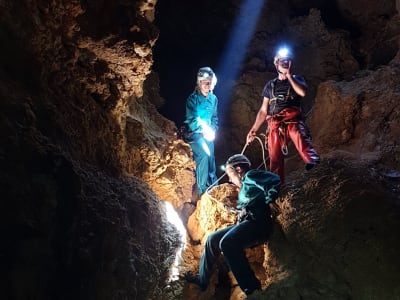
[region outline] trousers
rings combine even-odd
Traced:
[[[196,165],[195,173],[196,177],[196,182],[198,191],[198,195],[203,194],[209,186],[213,184],[217,179],[216,172],[216,168],[214,150],[214,141],[208,141],[201,136],[194,141],[190,143],[192,149],[193,155]]]
[[[280,176],[281,182],[284,182],[284,158],[285,154],[283,153],[282,148],[287,146],[287,141],[291,140],[296,148],[300,156],[305,163],[310,163],[319,160],[319,156],[311,141],[311,136],[307,132],[304,122],[300,118],[300,112],[286,109],[274,116],[267,121],[268,129],[268,149],[270,161],[270,171]]]
[[[245,249],[262,243],[268,240],[273,230],[272,220],[266,216],[260,220],[245,220],[239,223],[216,231],[208,236],[200,262],[199,272],[201,283],[207,286],[212,273],[214,264],[222,252],[226,262],[236,279],[240,287],[243,291],[256,289],[260,287],[260,282],[256,277],[250,265],[246,256]]]

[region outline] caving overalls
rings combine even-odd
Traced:
[[[214,149],[214,141],[208,141],[203,137],[202,130],[202,125],[199,124],[198,117],[205,122],[216,132],[218,128],[218,118],[217,114],[218,98],[211,91],[206,98],[199,91],[194,91],[188,98],[186,104],[186,118],[185,123],[187,126],[190,133],[190,137],[187,141],[190,145],[192,149],[194,159],[196,163],[196,171],[195,169],[197,189],[199,196],[205,192],[207,188],[217,180]]]
[[[280,80],[276,78],[267,83],[263,91],[263,96],[270,99],[268,110],[267,125],[267,133],[268,147],[270,162],[270,171],[279,175],[283,183],[284,181],[284,158],[287,153],[287,143],[290,138],[302,159],[306,164],[306,168],[311,165],[319,162],[319,156],[314,147],[301,116],[301,108],[300,101],[301,97],[294,92],[288,80]],[[302,77],[293,75],[294,80],[305,83]]]

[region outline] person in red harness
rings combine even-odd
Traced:
[[[293,58],[292,54],[286,47],[278,51],[274,58],[274,64],[279,76],[267,82],[262,92],[263,100],[262,104],[258,112],[256,119],[247,136],[247,144],[251,143],[254,139],[260,126],[266,121],[267,125],[267,139],[270,162],[270,171],[280,176],[282,182],[284,182],[284,157],[287,153],[287,142],[291,139],[298,151],[305,164],[306,170],[310,170],[318,163],[320,159],[318,154],[312,143],[311,138],[308,134],[301,115],[301,98],[305,96],[307,87],[305,80],[302,76],[292,74],[291,69]]]

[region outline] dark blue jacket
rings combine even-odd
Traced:
[[[245,208],[251,210],[251,211],[257,209],[261,208],[263,210],[269,206],[268,204],[275,201],[279,193],[280,187],[281,182],[279,176],[269,171],[252,169],[247,172],[244,177],[242,181],[242,186],[239,193],[238,198],[237,209]]]

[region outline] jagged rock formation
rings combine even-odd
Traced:
[[[190,198],[193,179],[193,165],[189,146],[176,139],[174,124],[160,115],[148,98],[143,83],[151,71],[153,47],[158,35],[158,29],[153,26],[155,1],[138,1],[130,3],[103,1],[92,2],[70,1],[1,1],[0,8],[1,67],[0,71],[1,119],[1,158],[2,224],[0,229],[3,239],[1,250],[1,295],[8,299],[149,299],[161,294],[179,242],[177,231],[167,221],[162,200],[169,200],[178,208],[183,199]]]
[[[162,201],[170,201],[188,222],[189,238],[183,268],[195,268],[207,233],[234,220],[234,215],[225,211],[226,207],[203,197],[189,218],[185,202],[190,201],[194,175],[190,147],[176,137],[176,124],[160,115],[157,110],[170,100],[159,95],[159,85],[166,77],[152,72],[153,51],[162,28],[155,27],[156,0],[127,1],[20,1],[2,0],[0,4],[0,177],[2,200],[0,232],[3,238],[0,250],[0,294],[8,299],[195,299],[199,295],[181,280],[166,286],[168,271],[180,242],[176,230],[167,222]],[[309,82],[309,92],[304,104],[310,128],[324,161],[318,168],[307,174],[302,172],[302,164],[292,149],[287,165],[287,183],[280,201],[282,210],[274,239],[248,252],[266,290],[258,295],[259,299],[398,299],[400,292],[394,283],[400,268],[397,254],[399,247],[399,114],[397,109],[399,62],[399,2],[386,0],[382,2],[338,1],[328,4],[323,1],[267,1],[228,106],[224,108],[234,126],[222,128],[217,151],[222,162],[229,155],[242,149],[243,139],[258,109],[263,83],[275,73],[264,57],[270,57],[275,45],[284,36],[296,42],[296,72],[304,74]],[[213,279],[217,288],[200,297],[236,300],[241,292],[231,288],[231,279],[220,264],[221,273]],[[219,16],[234,17],[239,4],[233,0],[222,15],[218,10],[227,8],[224,4],[204,1],[204,12]],[[220,31],[212,30],[214,42],[229,31],[233,19],[219,19]],[[234,198],[223,186],[216,188],[218,201]],[[251,145],[245,152],[256,162],[260,159],[259,147]],[[195,33],[186,28],[187,41],[199,40]]]
[[[247,251],[250,262],[265,290],[247,298],[252,299],[367,299],[396,299],[400,292],[395,279],[399,269],[397,250],[400,246],[398,229],[400,225],[399,216],[399,182],[382,174],[370,163],[362,163],[356,160],[330,158],[323,161],[318,167],[305,177],[303,171],[291,172],[291,183],[283,187],[282,196],[277,200],[283,213],[277,217],[274,235],[265,245],[261,245]],[[215,188],[220,192],[203,196],[195,212],[189,220],[188,229],[194,239],[205,239],[208,233],[234,222],[230,209],[230,201],[219,201],[215,199],[230,199],[233,193],[225,185]],[[216,290],[226,289],[226,299],[241,299],[233,278],[228,274],[224,263],[219,263],[205,297],[192,287],[185,299],[211,299]],[[187,254],[186,268],[196,269],[198,264],[190,262],[199,260],[202,248],[195,244]]]
[[[303,108],[316,146],[323,158],[321,166],[307,174],[295,150],[291,147],[286,166],[289,175],[280,202],[283,212],[279,218],[276,233],[266,247],[259,247],[254,264],[258,277],[263,280],[266,291],[248,298],[257,299],[397,299],[400,291],[392,284],[400,267],[400,262],[395,253],[398,248],[399,184],[399,138],[400,119],[396,107],[398,101],[399,45],[399,18],[394,2],[360,4],[355,2],[337,2],[328,7],[331,11],[327,12],[323,2],[310,4],[298,0],[293,7],[284,1],[278,6],[270,0],[262,16],[248,52],[241,76],[236,82],[228,111],[225,106],[223,113],[230,117],[216,146],[221,162],[233,153],[241,152],[244,148],[244,138],[254,118],[261,101],[260,93],[265,82],[275,76],[275,71],[268,62],[268,56],[272,61],[274,45],[282,40],[291,40],[295,46],[296,55],[295,66],[296,72],[305,75],[309,85],[308,95],[304,100]],[[227,212],[203,197],[189,220],[188,229],[194,240],[203,240],[207,233],[233,221],[220,218]],[[188,292],[187,299],[211,299],[217,295],[225,299],[239,299],[232,278],[217,274],[205,294],[199,294],[195,289]],[[188,268],[196,270],[202,247],[194,244],[188,251]],[[260,145],[255,143],[245,148],[245,152],[257,167],[262,161]],[[301,11],[304,15],[289,19],[289,11]],[[378,277],[369,276],[371,270],[378,270]],[[210,221],[205,224],[202,220],[206,214]],[[216,268],[224,273],[223,265]],[[309,5],[320,9],[306,9]],[[377,278],[385,278],[377,284]]]

